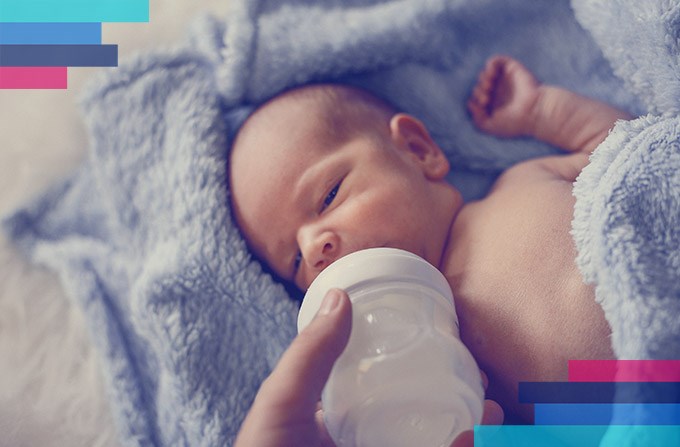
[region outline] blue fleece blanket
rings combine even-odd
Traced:
[[[344,82],[365,87],[424,120],[455,166],[451,179],[470,198],[481,196],[499,171],[517,161],[556,150],[529,140],[500,141],[475,131],[463,106],[484,59],[497,52],[517,56],[542,79],[618,105],[634,114],[675,112],[656,101],[670,93],[677,107],[678,92],[658,83],[656,67],[668,61],[652,52],[638,71],[617,62],[628,58],[599,39],[612,27],[627,38],[626,27],[654,28],[647,41],[637,41],[640,52],[669,36],[677,36],[677,16],[665,15],[675,34],[658,27],[653,13],[648,23],[588,22],[592,36],[580,26],[566,0],[535,2],[520,0],[232,0],[228,17],[198,19],[187,40],[172,50],[142,54],[97,79],[84,94],[83,107],[91,142],[88,160],[74,175],[4,221],[7,232],[31,258],[58,271],[67,292],[85,312],[93,340],[99,351],[122,441],[128,445],[230,445],[260,383],[295,334],[296,301],[252,259],[230,217],[227,186],[227,156],[230,139],[253,107],[288,87],[316,81]],[[659,199],[675,221],[668,227],[670,247],[660,240],[666,265],[674,276],[649,279],[664,296],[629,295],[611,296],[598,269],[608,267],[606,251],[613,245],[590,246],[601,239],[577,235],[587,278],[598,283],[598,297],[606,309],[626,302],[628,317],[607,310],[619,355],[627,355],[625,330],[632,326],[638,301],[650,307],[657,298],[675,307],[679,289],[661,288],[662,281],[677,286],[677,198]],[[641,140],[665,154],[666,146],[677,148],[677,133],[663,133],[667,116],[622,126],[606,141],[631,141],[648,130],[656,139]],[[599,218],[608,200],[603,186],[600,200],[580,207],[589,216],[575,219],[575,229]],[[601,2],[575,2],[576,11],[604,7]],[[634,0],[609,5],[623,11],[639,7]],[[663,189],[668,198],[677,189],[677,173]],[[649,347],[629,355],[663,355]],[[639,326],[634,338],[641,341],[645,327]],[[579,202],[590,200],[584,186]],[[677,348],[662,352],[677,357]],[[614,76],[609,61],[624,80]],[[677,347],[678,331],[670,333]],[[595,254],[605,256],[603,267]],[[649,286],[632,292],[647,293]]]
[[[641,99],[650,113],[634,121],[618,123],[608,137],[596,150],[575,184],[574,191],[576,202],[572,231],[579,251],[577,262],[586,280],[595,285],[596,296],[612,329],[612,344],[618,359],[680,359],[680,3],[662,0],[641,2],[624,0],[608,3],[589,0],[573,0],[574,11],[579,20],[591,33],[628,89]],[[662,436],[644,427],[660,423],[643,406],[632,409],[614,407],[611,423],[627,426],[606,433],[601,446],[643,446],[680,444],[677,430]],[[644,402],[651,390],[640,385],[626,396]]]

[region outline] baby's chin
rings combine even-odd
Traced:
[[[447,236],[442,242],[430,245],[427,250],[424,249],[422,254],[418,254],[420,256],[438,269],[443,272],[446,264],[446,258],[447,254],[448,242],[449,238]]]

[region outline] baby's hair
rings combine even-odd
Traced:
[[[319,106],[317,109],[319,113],[316,117],[323,125],[323,130],[337,138],[342,138],[354,135],[358,132],[365,132],[379,136],[379,129],[388,132],[390,118],[398,111],[392,105],[371,93],[359,88],[341,84],[312,84],[286,91],[276,96],[258,107],[252,115],[246,121],[238,133],[245,132],[251,118],[257,115],[260,110],[267,109],[268,105],[290,101],[308,101]]]
[[[328,128],[339,136],[349,134],[362,130],[375,131],[378,127],[387,130],[391,118],[398,111],[392,105],[366,90],[346,85],[336,84],[318,84],[292,90],[286,94],[318,101],[325,113],[323,119],[327,120]]]

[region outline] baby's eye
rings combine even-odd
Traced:
[[[335,186],[328,194],[325,198],[322,205],[321,209],[321,213],[322,212],[332,203],[336,196],[342,182],[338,182]]]
[[[294,270],[294,274],[296,274],[299,269],[302,260],[302,256],[301,252],[297,252],[297,253],[294,259],[294,265],[293,263]]]

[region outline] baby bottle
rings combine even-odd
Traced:
[[[326,427],[338,447],[355,446],[429,447],[450,446],[457,435],[481,422],[483,406],[483,389],[480,373],[472,356],[459,339],[458,323],[451,290],[444,276],[425,260],[407,251],[388,248],[373,248],[352,253],[334,262],[316,278],[305,295],[298,318],[298,332],[307,326],[315,315],[326,292],[332,288],[345,289],[352,303],[352,329],[348,345],[335,364],[322,395],[322,402]]]

